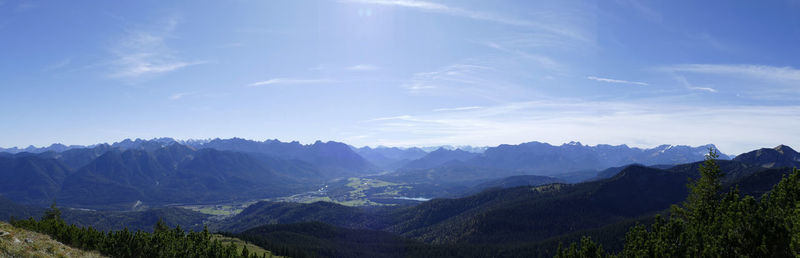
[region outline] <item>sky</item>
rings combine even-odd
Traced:
[[[334,140],[358,146],[494,145],[538,141],[557,145],[575,140],[587,144],[624,144],[640,147],[674,144],[692,145],[715,144],[722,152],[735,154],[783,143],[800,149],[800,1],[499,1],[330,0],[324,1],[0,1],[0,147],[113,142],[128,138],[172,137],[178,139],[241,138],[308,142]]]

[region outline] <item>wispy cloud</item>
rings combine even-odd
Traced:
[[[718,91],[716,89],[708,87],[686,87],[691,90],[704,91],[713,93],[717,93]]]
[[[274,78],[268,80],[256,82],[246,85],[252,87],[272,85],[278,85],[285,84],[289,85],[298,84],[311,84],[332,83],[336,80],[328,79],[318,79],[296,78]]]
[[[171,100],[178,100],[188,98],[207,98],[205,99],[214,98],[220,98],[231,95],[230,93],[224,92],[213,92],[202,90],[197,90],[199,91],[194,91],[180,92],[173,94],[168,97]]]
[[[457,111],[461,111],[472,110],[483,108],[479,106],[467,106],[465,107],[446,108],[440,108],[432,110],[435,112]]]
[[[494,49],[531,60],[538,64],[538,66],[545,69],[557,71],[562,69],[565,67],[560,63],[555,61],[551,58],[547,56],[539,54],[533,53],[511,48],[500,44],[496,42],[489,42],[485,45]]]
[[[649,84],[645,82],[631,81],[615,79],[598,77],[594,76],[588,76],[587,79],[596,81],[609,83],[624,84],[639,85],[644,86],[648,86]]]
[[[409,115],[402,115],[398,116],[395,116],[381,117],[368,120],[366,121],[369,122],[379,121],[396,120],[400,120],[409,119],[412,117]]]
[[[43,68],[43,71],[52,71],[60,69],[65,67],[72,63],[72,58],[64,58],[66,59],[62,59],[59,61],[55,62],[48,65]]]
[[[393,6],[416,9],[423,11],[438,13],[478,20],[493,22],[509,25],[527,27],[546,31],[566,37],[583,40],[588,40],[587,37],[575,29],[569,28],[552,23],[537,22],[503,15],[455,7],[439,3],[425,1],[407,0],[341,0],[345,2]]]
[[[721,51],[730,52],[740,52],[746,50],[733,46],[729,42],[720,40],[720,39],[707,33],[701,33],[699,34],[692,34],[688,36],[689,38],[685,43],[687,46],[696,47],[699,42],[706,45],[711,48]]]
[[[194,95],[198,93],[196,92],[180,92],[182,93],[177,93],[170,96],[169,99],[172,100],[178,100],[184,97]]]
[[[481,77],[475,74],[483,70],[490,70],[491,68],[485,66],[468,64],[454,64],[443,67],[436,71],[415,73],[409,83],[403,84],[403,86],[413,92],[423,91],[422,90],[439,88],[453,83],[464,84],[477,84],[482,81]]]
[[[352,66],[346,68],[347,70],[356,71],[369,71],[378,70],[379,68],[378,66],[367,64],[360,64]]]
[[[716,93],[719,92],[715,89],[710,87],[702,87],[696,86],[692,84],[683,76],[677,76],[674,78],[684,85],[687,89],[697,91],[704,91],[712,93]]]
[[[740,64],[681,64],[661,67],[661,69],[674,72],[684,72],[706,74],[727,75],[741,77],[746,77],[776,81],[795,82],[800,81],[800,70],[790,67],[781,67],[762,65]]]
[[[167,20],[148,29],[142,29],[129,31],[112,47],[111,52],[114,57],[111,63],[114,69],[110,76],[116,78],[137,78],[162,74],[178,70],[190,66],[207,63],[206,61],[188,61],[183,59],[176,55],[175,51],[166,44],[167,39],[171,37],[180,20],[176,17],[170,17]]]
[[[651,22],[658,23],[663,23],[663,15],[654,9],[646,5],[642,1],[630,0],[622,0],[617,2],[630,7],[647,20]]]

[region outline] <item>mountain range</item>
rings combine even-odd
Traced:
[[[714,145],[695,147],[666,145],[651,149],[644,149],[606,145],[588,146],[573,142],[557,146],[536,142],[466,150],[441,147],[428,153],[421,148],[353,147],[343,143],[318,141],[312,144],[304,144],[274,140],[256,141],[237,138],[223,139],[179,141],[169,138],[158,138],[153,140],[129,139],[110,144],[98,144],[86,147],[55,144],[45,148],[25,148],[33,152],[0,152],[0,188],[0,194],[14,201],[42,206],[54,201],[76,207],[100,209],[130,209],[141,205],[160,206],[169,204],[212,203],[253,200],[297,194],[316,189],[327,182],[354,177],[373,177],[418,188],[416,197],[451,196],[450,186],[460,192],[474,193],[470,188],[509,176],[526,175],[543,175],[555,178],[553,182],[581,181],[558,179],[560,174],[579,173],[579,179],[595,178],[602,169],[634,163],[647,165],[684,163],[703,159],[703,151]],[[776,166],[790,161],[779,160]]]
[[[593,179],[571,185],[556,177],[537,175],[498,176],[513,170],[506,167],[476,167],[471,162],[497,159],[499,153],[551,157],[555,163],[582,159],[608,162],[608,158],[594,158],[605,152],[578,144],[555,146],[532,145],[503,147],[502,151],[490,148],[482,154],[466,153],[442,148],[418,158],[420,164],[434,164],[426,169],[410,169],[377,176],[384,179],[411,180],[431,185],[469,181],[470,189],[458,198],[436,198],[413,205],[351,207],[329,202],[300,203],[264,201],[254,203],[235,216],[213,220],[207,215],[175,207],[159,207],[176,202],[196,203],[241,200],[246,196],[270,196],[281,190],[287,193],[308,191],[309,182],[326,182],[322,173],[313,162],[330,162],[310,159],[281,158],[266,154],[267,150],[233,151],[171,143],[165,146],[146,145],[151,147],[97,145],[96,149],[73,149],[62,152],[22,153],[0,155],[0,177],[11,180],[1,181],[0,218],[10,216],[35,216],[42,213],[42,203],[54,197],[63,206],[104,208],[141,202],[156,208],[125,212],[115,211],[66,210],[63,216],[69,222],[115,230],[128,225],[144,228],[158,217],[167,218],[171,224],[196,229],[203,224],[216,231],[225,231],[254,243],[332,255],[357,256],[364,255],[385,256],[389,250],[401,250],[422,256],[431,254],[485,256],[502,256],[509,253],[531,256],[551,255],[559,241],[575,241],[577,236],[590,235],[610,250],[618,250],[629,227],[638,223],[651,224],[653,216],[666,213],[671,205],[686,199],[688,180],[699,178],[700,161],[666,164],[660,162],[689,156],[668,153],[675,147],[640,151],[654,158],[636,160],[639,164],[629,164],[595,171]],[[760,197],[798,166],[798,153],[787,145],[747,152],[732,159],[717,161],[723,173],[723,189],[737,188],[743,194]],[[65,163],[80,164],[103,149],[110,149],[80,167],[73,168]],[[429,171],[417,177],[399,177],[410,171]],[[300,150],[312,153],[325,148],[306,145]],[[352,147],[335,144],[329,149],[354,151]],[[475,176],[481,173],[495,173],[493,179]],[[273,143],[254,142],[246,146],[266,146]],[[437,157],[462,157],[444,162]],[[570,149],[577,151],[575,157],[566,155]],[[548,149],[551,154],[543,155],[541,149]],[[341,167],[351,166],[352,162],[344,162]]]

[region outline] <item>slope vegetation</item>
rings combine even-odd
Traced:
[[[87,257],[105,257],[96,252],[89,252],[67,246],[57,241],[53,240],[50,236],[15,227],[5,222],[0,221],[0,256],[5,257]]]

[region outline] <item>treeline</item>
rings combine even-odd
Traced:
[[[69,246],[89,251],[97,251],[102,254],[113,257],[228,257],[233,258],[245,257],[259,258],[256,254],[249,252],[245,246],[240,253],[236,244],[224,244],[218,240],[214,239],[207,229],[199,232],[191,231],[187,233],[178,226],[172,229],[161,220],[157,222],[152,233],[138,230],[134,232],[130,231],[126,228],[122,230],[105,232],[97,230],[91,227],[79,227],[75,225],[67,225],[61,218],[61,212],[54,204],[39,221],[32,218],[21,220],[10,219],[11,225],[49,235],[58,241]],[[262,257],[267,257],[265,252]]]
[[[688,185],[690,193],[687,199],[679,205],[673,205],[668,220],[658,215],[651,226],[637,225],[627,232],[623,249],[618,253],[607,253],[602,246],[588,237],[584,237],[579,244],[573,243],[567,247],[560,246],[555,256],[560,257],[793,257],[800,256],[800,171],[796,169],[789,175],[785,177],[767,193],[758,199],[751,196],[742,196],[737,187],[721,194],[721,183],[722,171],[715,161],[718,156],[717,151],[711,150],[706,160],[699,169],[701,177]]]

